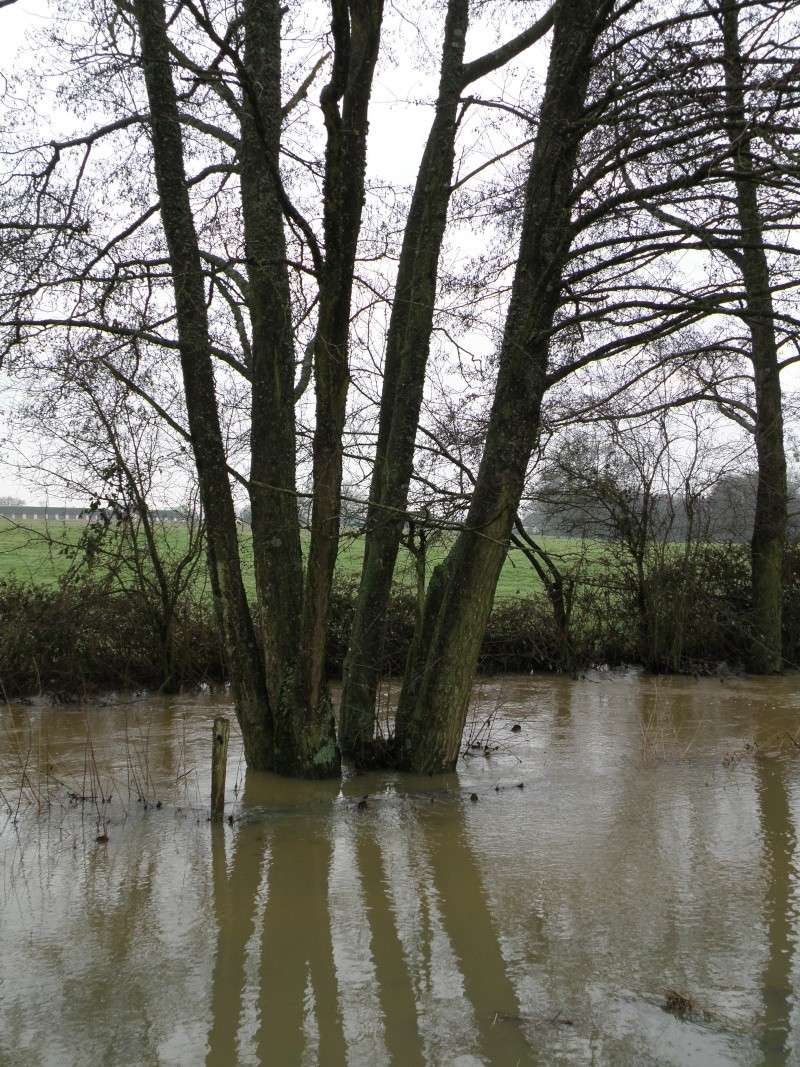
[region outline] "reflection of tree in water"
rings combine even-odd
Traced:
[[[248,1054],[237,1047],[245,990],[248,946],[254,934],[258,942],[258,1030],[253,1060],[297,1065],[309,1058],[308,989],[310,983],[319,1048],[318,1063],[344,1064],[348,1057],[341,1007],[341,982],[334,963],[332,924],[337,921],[329,900],[335,786],[279,782],[248,773],[242,810],[267,802],[265,821],[241,824],[235,836],[230,861],[226,862],[225,833],[217,827],[212,842],[218,947],[213,976],[212,1016],[207,1065],[232,1064]],[[407,890],[432,900],[462,978],[464,1020],[474,1019],[480,1057],[491,1063],[530,1063],[532,1053],[516,1022],[519,1008],[491,920],[478,868],[469,848],[460,799],[443,804],[408,807],[426,859],[415,867],[415,881],[427,876],[432,884],[413,884]],[[351,819],[357,880],[369,927],[370,950],[382,1020],[384,1045],[393,1063],[411,1066],[425,1061],[418,991],[430,984],[430,975],[423,973],[432,963],[431,922],[424,920],[420,936],[426,949],[416,961],[399,927],[387,878],[381,821],[373,807],[357,814],[354,804],[341,814]],[[263,918],[256,924],[265,866],[268,872]],[[270,803],[264,791],[274,788],[282,793],[283,809]],[[449,1050],[453,1057],[464,1051],[464,1031],[459,1045]],[[287,809],[287,789],[299,803]]]
[[[337,996],[337,986],[332,949],[327,889],[331,857],[331,843],[324,823],[308,831],[306,821],[301,817],[281,819],[271,836],[271,856],[267,899],[262,933],[261,972],[261,1023],[258,1036],[259,1062],[300,1063],[305,1042],[303,1029],[305,995],[308,977],[312,985],[321,1056],[324,1063],[345,1063],[345,1048]],[[281,1050],[276,1061],[275,1048]]]
[[[165,902],[166,892],[174,894],[179,871],[193,887],[205,885],[203,840],[196,840],[191,826],[182,831],[187,851],[165,850],[163,832],[147,817],[128,827],[124,847],[114,847],[123,834],[115,827],[110,847],[95,844],[94,818],[86,815],[86,838],[58,854],[31,846],[31,879],[23,902],[17,891],[15,914],[0,901],[0,922],[17,931],[16,954],[24,943],[24,958],[12,954],[13,965],[0,975],[0,1063],[67,1063],[96,1064],[161,1062],[163,1049],[176,1034],[191,1033],[196,1017],[194,1010],[205,964],[202,944],[193,940],[191,922],[181,924]],[[196,913],[197,899],[190,895],[186,901],[190,920]],[[16,1046],[10,1024],[18,1030]],[[2,944],[8,958],[9,939]],[[15,971],[12,982],[4,980]]]
[[[212,1022],[207,1063],[225,1065],[237,1062],[237,1039],[245,978],[245,953],[254,925],[264,854],[268,852],[268,887],[261,929],[256,932],[260,943],[258,1062],[301,1064],[306,1038],[304,1023],[307,983],[310,978],[321,1047],[325,1063],[345,1063],[344,1040],[339,1016],[328,910],[328,876],[332,852],[325,818],[300,803],[294,811],[285,809],[287,794],[309,792],[308,783],[278,782],[285,808],[268,821],[242,826],[236,834],[229,871],[226,867],[224,836],[221,828],[215,828],[212,847],[215,912],[218,929],[218,946],[212,985]],[[270,799],[262,794],[271,779],[248,772],[245,780],[243,808]],[[317,799],[334,800],[339,784],[316,784]]]
[[[363,898],[370,928],[371,949],[374,963],[378,997],[384,1022],[385,1042],[393,1063],[404,1064],[413,1067],[424,1062],[419,1034],[414,986],[393,910],[380,843],[373,822],[360,827],[356,835],[356,861],[361,882]]]
[[[450,810],[441,819],[436,809],[423,820],[428,857],[432,872],[435,893],[443,927],[452,947],[463,979],[465,996],[472,1007],[477,1027],[480,1053],[491,1064],[522,1064],[532,1062],[532,1052],[518,1025],[519,1007],[516,993],[510,980],[491,918],[479,870],[469,846],[462,817],[455,824]]]
[[[791,1029],[791,1013],[794,1002],[792,972],[796,943],[797,909],[792,890],[796,872],[794,862],[796,838],[785,779],[785,766],[781,760],[757,759],[757,784],[762,820],[764,888],[764,913],[768,950],[763,977],[764,1017],[762,1046],[766,1062],[779,1062],[770,1058],[788,1052]]]

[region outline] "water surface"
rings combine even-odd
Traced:
[[[341,783],[305,783],[245,772],[235,729],[228,770],[228,824],[208,823],[210,721],[226,707],[224,694],[168,700],[125,698],[87,707],[10,706],[0,710],[0,1061],[8,1065],[229,1064],[761,1064],[800,1063],[797,1003],[797,822],[800,803],[800,698],[795,679],[664,679],[596,673],[578,681],[532,675],[484,681],[476,690],[476,726],[492,718],[489,751],[474,747],[453,776],[419,778],[388,774],[348,777]]]

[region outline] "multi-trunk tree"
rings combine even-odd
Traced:
[[[522,493],[529,459],[536,439],[546,381],[550,334],[560,298],[562,274],[572,240],[571,209],[578,150],[588,127],[586,104],[596,42],[605,28],[613,5],[595,0],[572,0],[557,5],[545,91],[525,191],[524,212],[513,284],[498,365],[498,374],[484,450],[465,524],[443,564],[433,573],[424,613],[410,653],[397,713],[396,741],[399,765],[421,772],[452,769],[457,761],[477,658]]]
[[[329,599],[338,542],[343,433],[349,375],[348,349],[352,284],[364,196],[369,103],[382,21],[382,0],[357,0],[332,4],[331,32],[333,49],[330,78],[320,97],[326,132],[323,169],[323,247],[307,229],[317,281],[319,310],[313,342],[316,412],[313,446],[314,493],[308,562],[304,574],[295,493],[294,351],[284,216],[309,226],[291,207],[280,174],[281,104],[281,8],[277,0],[245,0],[240,17],[242,48],[237,52],[218,32],[203,8],[196,9],[197,23],[231,61],[238,80],[240,129],[238,155],[247,276],[252,394],[250,491],[257,595],[261,610],[265,655],[262,659],[242,581],[234,512],[217,407],[201,255],[186,183],[178,99],[172,75],[167,14],[162,0],[138,0],[133,6],[150,113],[149,124],[162,219],[172,273],[187,413],[206,517],[215,590],[250,764],[288,773],[324,777],[338,772],[339,752],[324,667]]]
[[[397,556],[407,518],[406,509],[413,466],[434,316],[438,269],[453,186],[453,170],[459,114],[466,106],[461,97],[470,84],[508,62],[548,32],[553,22],[553,9],[507,44],[469,63],[463,60],[469,16],[469,0],[449,0],[435,113],[421,161],[406,222],[387,334],[377,438],[372,474],[362,574],[344,674],[340,734],[343,750],[360,763],[372,762],[375,733],[375,702],[380,674],[386,617]]]
[[[36,146],[14,131],[1,204],[3,349],[21,373],[60,373],[50,337],[90,331],[98,369],[156,411],[193,452],[207,530],[210,575],[249,764],[310,777],[337,774],[341,749],[359,764],[385,759],[415,770],[451,769],[457,757],[479,647],[540,431],[544,400],[605,361],[622,360],[620,399],[626,386],[690,348],[679,339],[710,316],[737,313],[757,333],[776,319],[763,272],[769,242],[752,189],[768,168],[749,117],[747,89],[761,67],[743,61],[729,10],[699,6],[658,17],[641,0],[558,0],[518,33],[476,59],[467,59],[470,22],[485,13],[465,0],[448,0],[433,117],[406,212],[370,183],[367,168],[373,88],[388,17],[380,0],[332,0],[330,6],[243,0],[233,5],[202,0],[96,0],[83,39],[55,43],[77,61],[60,98],[65,109],[108,117],[87,131],[46,137]],[[407,526],[428,521],[409,507],[442,285],[440,263],[452,223],[474,227],[489,249],[472,279],[448,263],[445,287],[460,291],[468,331],[491,302],[485,332],[496,331],[497,348],[485,357],[485,438],[450,550],[430,582],[402,687],[393,746],[375,748],[375,705],[385,618],[398,551]],[[329,605],[341,525],[342,481],[354,395],[374,412],[374,448],[354,449],[371,464],[364,561],[337,730],[324,669]],[[722,282],[692,285],[675,258],[708,250],[708,235],[664,220],[672,198],[709,198],[728,189],[735,192],[740,227],[715,237],[750,264],[743,312]],[[550,38],[540,104],[529,76],[514,98],[482,99],[478,88]],[[255,598],[246,596],[234,508],[239,493],[247,493],[252,517]],[[758,455],[775,458],[780,428],[767,352],[756,384],[768,428]],[[665,92],[678,71],[690,87],[670,106]],[[310,489],[310,532],[305,537],[298,503]],[[172,372],[179,373],[180,397],[170,395]],[[715,64],[723,83],[706,84]],[[489,130],[503,134],[489,150]]]
[[[325,36],[329,52],[288,81],[282,68],[286,18],[303,16],[269,0],[245,0],[237,9],[191,2],[173,7],[159,0],[93,7],[92,40],[72,47],[103,56],[102,74],[80,75],[66,93],[78,95],[80,78],[113,113],[105,124],[29,149],[8,196],[7,243],[15,265],[14,283],[4,288],[4,320],[14,355],[35,365],[29,342],[52,333],[90,330],[110,341],[97,360],[116,380],[153,405],[192,446],[206,522],[210,574],[248,761],[253,766],[315,777],[338,773],[339,751],[324,666],[329,600],[339,537],[344,427],[351,374],[353,295],[362,231],[370,100],[383,20],[381,0],[333,0]],[[397,312],[392,317],[384,410],[396,407],[400,480],[407,482],[414,450],[399,407],[422,385],[436,286],[436,270],[447,214],[461,94],[467,85],[513,59],[550,29],[551,14],[481,58],[463,62],[469,16],[467,0],[452,0],[446,18],[440,96],[400,252]],[[240,564],[232,481],[245,484],[251,505],[256,602],[249,604]],[[304,562],[298,508],[298,433],[311,437],[311,528]],[[307,158],[287,147],[291,125],[324,66],[326,81],[319,96],[322,129],[299,119],[309,139]],[[178,415],[153,385],[160,352],[178,354],[183,395]],[[87,177],[100,158],[99,179],[131,201],[128,216],[103,202],[104,233],[91,217],[100,188]],[[250,475],[231,470],[231,426],[249,441]],[[151,145],[156,199],[148,203],[137,185]],[[313,380],[314,409],[310,428],[298,422],[298,400]],[[225,389],[244,379],[250,414],[243,414],[241,390],[230,415]],[[131,155],[116,161],[121,136]]]

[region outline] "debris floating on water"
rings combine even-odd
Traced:
[[[694,1004],[690,997],[673,989],[674,990],[667,990],[665,995],[664,1010],[672,1014],[679,1015],[685,1015],[694,1011]]]

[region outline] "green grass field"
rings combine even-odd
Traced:
[[[57,523],[31,522],[21,525],[0,517],[0,580],[7,578],[51,586],[68,570],[70,563],[69,547],[77,543],[83,528],[79,523]],[[506,561],[498,584],[497,599],[505,599],[528,595],[540,589],[540,583],[533,569],[520,552],[512,549]],[[336,572],[340,578],[357,580],[361,569],[364,545],[363,538],[346,536],[342,538]],[[578,539],[560,538],[542,538],[543,545],[565,563],[577,560],[583,545]],[[415,587],[413,560],[406,550],[402,548],[394,580],[397,586],[412,591]],[[244,574],[248,590],[252,591],[254,582],[249,526],[242,528],[241,547]],[[180,525],[164,527],[169,546],[177,552],[186,538],[186,530]],[[443,558],[448,546],[444,541],[435,545],[429,550],[428,571]]]

